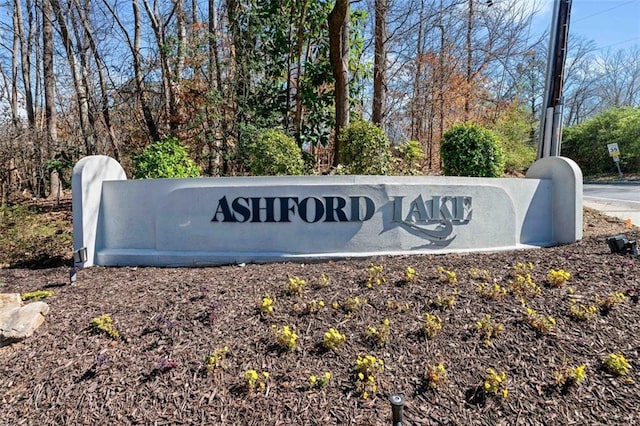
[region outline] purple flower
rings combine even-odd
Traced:
[[[178,362],[170,359],[165,358],[161,358],[156,365],[156,369],[159,371],[163,372],[174,368],[178,366],[179,364]]]
[[[107,354],[103,353],[102,353],[98,355],[96,359],[95,364],[96,367],[100,367],[106,364],[108,361],[109,360]]]

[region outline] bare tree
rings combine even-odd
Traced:
[[[632,106],[636,106],[640,104],[640,49],[636,48],[628,50],[607,51],[597,62],[597,68],[600,70],[598,82],[598,97],[600,98],[601,108],[605,109],[611,107]]]
[[[67,24],[67,16],[71,15],[68,9],[62,10],[59,0],[50,0],[51,6],[56,18],[58,29],[62,39],[73,80],[76,100],[78,107],[80,126],[85,145],[85,151],[87,155],[97,154],[94,121],[89,103],[89,96],[87,84],[87,79],[83,74],[82,65],[76,55],[76,48]]]
[[[100,92],[99,97],[99,107],[106,131],[106,137],[112,153],[116,160],[120,162],[120,154],[117,139],[111,118],[109,102],[110,97],[108,92],[107,85],[106,67],[100,54],[94,36],[94,32],[89,17],[88,5],[82,6],[78,0],[72,0],[78,15],[79,21],[78,25],[80,26],[83,37],[86,41],[87,48],[91,53],[95,62]]]

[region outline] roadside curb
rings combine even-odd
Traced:
[[[623,180],[621,181],[583,181],[584,186],[585,185],[587,184],[592,185],[640,185],[640,180],[629,180],[627,181]]]

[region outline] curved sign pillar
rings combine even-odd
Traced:
[[[119,164],[108,157],[95,156],[82,159],[75,167],[73,180],[74,250],[87,247],[87,259],[82,266],[105,265],[191,266],[366,256],[512,249],[574,242],[582,237],[582,177],[579,168],[570,160],[561,157],[547,158],[535,163],[526,179],[504,179],[449,177],[311,176],[127,180]]]

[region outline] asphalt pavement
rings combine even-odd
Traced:
[[[600,183],[595,184],[586,182],[583,186],[583,202],[584,206],[598,210],[604,214],[624,220],[631,219],[632,224],[640,227],[640,182],[636,181],[632,182]]]

